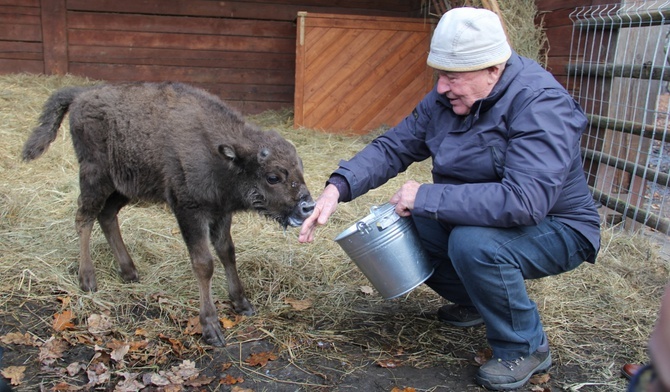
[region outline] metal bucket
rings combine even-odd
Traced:
[[[421,244],[412,219],[408,217],[401,217],[395,213],[395,206],[387,203],[380,206],[372,206],[370,214],[345,230],[334,239],[353,261],[382,296],[385,299],[390,299],[406,294],[418,286],[430,277],[434,270],[428,259],[427,255]]]

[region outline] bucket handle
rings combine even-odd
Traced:
[[[381,217],[377,223],[377,228],[381,231],[387,228],[393,224],[400,219],[399,215],[395,213],[394,209],[390,214]],[[378,211],[381,206],[372,206],[370,210],[373,214],[377,215],[381,214]]]

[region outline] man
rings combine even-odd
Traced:
[[[382,184],[404,170],[412,163],[432,158],[434,184],[407,181],[390,199],[399,215],[413,218],[424,246],[435,266],[435,271],[425,284],[452,303],[439,309],[438,316],[444,322],[460,327],[486,324],[488,342],[495,356],[478,370],[475,381],[492,390],[515,389],[525,384],[533,374],[547,370],[551,364],[551,354],[536,305],[527,295],[524,280],[554,275],[576,268],[584,261],[594,262],[600,245],[599,215],[585,180],[580,158],[580,137],[587,123],[584,113],[563,87],[536,62],[519,56],[510,49],[498,16],[487,10],[464,7],[453,9],[443,15],[433,34],[427,64],[436,70],[438,79],[435,87],[400,124],[381,135],[348,161],[341,161],[318,200],[313,215],[302,225],[299,242],[312,242],[317,226],[326,224],[340,202],[346,202]]]

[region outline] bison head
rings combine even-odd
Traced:
[[[300,226],[306,218],[310,216],[313,211],[315,204],[305,183],[303,175],[303,165],[294,146],[275,131],[262,132],[262,141],[243,146],[239,145],[223,145],[220,152],[239,170],[239,174],[244,177],[243,196],[245,207],[250,208],[269,218],[277,221],[285,228],[289,226]]]

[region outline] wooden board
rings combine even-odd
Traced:
[[[366,133],[382,126],[393,126],[408,114],[433,85],[433,73],[426,63],[433,24],[422,19],[303,13],[299,13],[296,43],[296,78],[294,109],[294,125],[334,132],[353,133]]]

